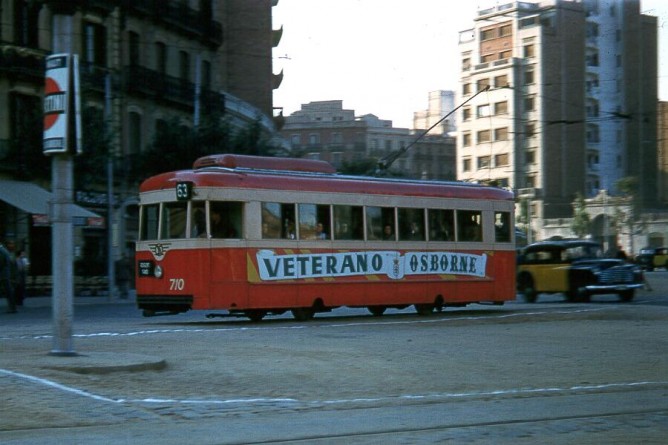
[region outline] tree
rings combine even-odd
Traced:
[[[228,153],[271,156],[279,150],[270,142],[258,119],[235,132],[226,118],[221,118],[219,113],[204,114],[200,126],[196,129],[186,126],[180,118],[174,117],[158,128],[153,141],[145,151],[133,155],[130,164],[128,174],[131,182],[139,182],[146,178],[160,173],[190,168],[196,159],[208,155]]]
[[[640,199],[637,199],[638,189],[639,185],[636,177],[631,176],[622,178],[616,182],[616,186],[625,196],[629,203],[629,211],[626,215],[619,210],[616,223],[620,232],[629,235],[631,253],[634,251],[634,235],[641,233],[645,226],[645,222],[642,217],[642,209],[640,203]]]
[[[571,225],[571,229],[578,238],[583,238],[591,233],[591,222],[590,217],[586,210],[586,203],[584,197],[578,192],[573,205],[574,209],[574,217]]]

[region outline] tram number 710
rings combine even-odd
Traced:
[[[170,290],[175,290],[180,291],[184,289],[185,285],[185,280],[182,278],[172,278],[168,281],[170,281]]]

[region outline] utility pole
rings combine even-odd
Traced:
[[[70,150],[52,155],[52,185],[53,201],[51,210],[52,228],[52,263],[53,283],[52,298],[53,328],[54,332],[52,355],[63,356],[72,356],[77,355],[74,349],[73,340],[73,225],[72,221],[73,185],[73,156]],[[73,31],[72,26],[73,16],[57,10],[53,17],[53,53],[72,54],[72,41]],[[70,139],[71,144],[75,143]]]

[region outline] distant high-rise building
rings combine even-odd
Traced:
[[[471,100],[459,111],[457,169],[459,179],[492,183],[513,188],[519,196],[530,200],[529,217],[537,230],[535,221],[572,216],[572,200],[577,193],[592,197],[605,187],[615,194],[615,184],[619,179],[630,176],[642,178],[639,195],[645,205],[650,205],[656,198],[656,107],[657,99],[656,18],[639,14],[639,0],[587,0],[583,1],[549,0],[538,3],[511,2],[478,11],[473,28],[460,32],[460,49],[462,61],[460,103]]]
[[[455,106],[455,91],[448,91],[440,90],[429,92],[428,110],[414,112],[413,123],[414,130],[427,130],[438,123],[443,118],[454,110]],[[454,113],[444,120],[429,133],[431,134],[447,134],[456,130],[456,115]]]

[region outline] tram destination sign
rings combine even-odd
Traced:
[[[485,278],[487,256],[458,252],[437,251],[423,252],[407,252],[403,254],[397,251],[370,251],[326,253],[291,254],[277,255],[273,250],[259,250],[256,255],[260,279],[266,281],[338,277],[368,275],[385,275],[392,279],[400,279],[412,275],[463,275]]]

